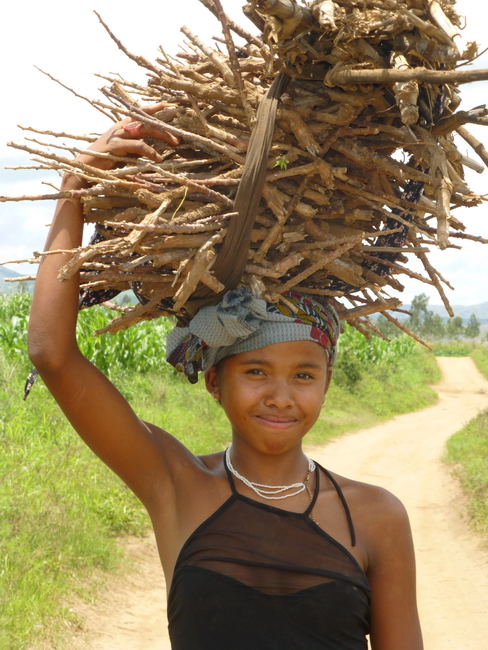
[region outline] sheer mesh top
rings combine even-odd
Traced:
[[[304,513],[295,513],[255,501],[237,492],[231,474],[226,466],[232,493],[228,500],[192,534],[183,547],[177,561],[168,600],[169,629],[173,650],[283,650],[288,649],[319,650],[367,650],[366,636],[369,631],[369,607],[370,591],[367,578],[355,559],[346,549],[312,521],[310,515],[318,495],[321,471],[331,480],[343,504],[354,546],[354,530],[348,507],[340,488],[328,471],[317,466],[315,490],[312,501]]]

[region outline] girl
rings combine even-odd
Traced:
[[[202,368],[209,393],[222,404],[232,430],[232,446],[225,451],[198,457],[163,429],[140,420],[117,389],[78,350],[75,334],[80,279],[58,282],[57,273],[68,257],[60,254],[45,257],[38,272],[29,330],[29,356],[74,428],[99,457],[136,493],[150,514],[169,591],[168,606],[169,627],[173,650],[284,650],[366,650],[368,633],[374,650],[422,650],[422,641],[416,605],[414,553],[408,519],[401,503],[387,491],[335,475],[318,466],[302,452],[302,440],[317,419],[331,380],[338,326],[333,309],[291,293],[283,305],[271,305],[242,289],[228,293],[219,305],[202,308],[186,328],[177,328],[168,339],[169,361],[192,377]],[[162,131],[125,120],[113,126],[90,148],[95,152],[145,156],[156,162],[160,156],[141,138],[156,137],[174,146],[175,138]],[[81,244],[83,221],[79,200],[60,200],[46,245],[47,250],[73,249]],[[87,186],[83,180],[70,174],[63,179],[62,190],[76,190]],[[106,159],[85,154],[78,157],[85,163],[106,169],[112,164]],[[149,114],[161,109],[159,105],[147,109]]]

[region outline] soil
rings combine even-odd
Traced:
[[[470,358],[438,358],[443,376],[441,382],[434,387],[440,397],[436,404],[413,413],[398,416],[378,426],[341,437],[326,445],[307,449],[307,453],[323,465],[349,477],[386,487],[402,499],[410,516],[417,552],[419,606],[426,650],[480,650],[488,628],[488,553],[471,527],[466,514],[466,500],[450,468],[441,462],[447,439],[481,411],[488,408],[488,381],[481,376]],[[73,604],[74,611],[85,619],[82,632],[73,639],[73,648],[89,648],[93,650],[170,650],[166,628],[165,593],[164,583],[153,537],[142,540],[125,540],[124,545],[135,566],[126,576],[112,579],[93,605]]]

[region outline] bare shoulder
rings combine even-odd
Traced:
[[[218,452],[204,455],[196,455],[176,437],[160,427],[145,421],[143,423],[168,467],[168,470],[175,475],[182,473],[193,472],[206,474],[211,473],[218,468],[219,464],[222,466],[222,452]]]
[[[225,471],[224,467],[223,458],[224,452],[220,451],[221,452],[215,452],[210,454],[200,455],[197,457],[203,468],[207,471],[221,475],[225,475]]]
[[[153,440],[158,455],[164,465],[164,473],[169,478],[172,489],[182,497],[186,497],[186,489],[194,490],[197,486],[199,495],[204,498],[205,489],[211,489],[212,482],[226,476],[222,460],[223,452],[200,455],[195,454],[176,437],[156,425],[143,422]],[[161,495],[160,486],[156,486],[155,494]],[[193,500],[195,500],[195,492],[193,492]]]
[[[330,471],[332,476],[337,482],[343,493],[349,506],[356,509],[357,508],[370,513],[377,510],[386,514],[397,515],[401,513],[405,513],[405,509],[400,499],[383,487],[347,478]]]
[[[369,550],[370,555],[374,555],[373,550],[382,547],[393,539],[406,536],[410,539],[411,535],[408,515],[404,505],[399,498],[383,487],[346,478],[332,473],[332,475],[340,486],[350,510],[357,534],[363,539]]]

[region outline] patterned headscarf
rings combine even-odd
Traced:
[[[321,304],[309,297],[290,292],[285,294],[286,302],[274,304],[253,296],[246,287],[227,292],[219,304],[212,306],[203,306],[187,327],[175,327],[167,337],[167,361],[179,371],[185,373],[191,383],[196,383],[199,371],[206,372],[224,357],[261,348],[279,342],[302,340],[311,340],[323,346],[327,353],[329,365],[333,365],[337,352],[337,343],[340,327],[338,316],[331,306]]]

